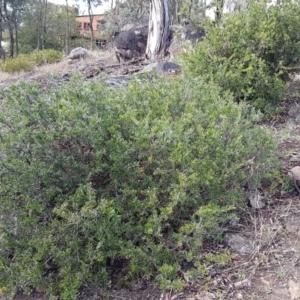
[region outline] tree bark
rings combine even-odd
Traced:
[[[39,0],[38,5],[38,14],[37,31],[37,50],[41,50],[41,35],[42,19],[42,0]]]
[[[47,8],[48,4],[47,0],[44,0],[43,3],[43,8],[42,21],[42,25],[41,40],[42,44],[41,42],[41,48],[44,49],[45,47],[46,36],[47,30],[46,26],[47,20]]]
[[[93,22],[93,18],[94,20],[93,14],[91,0],[89,0],[87,1],[88,5],[88,11],[90,22],[91,39],[91,45],[90,47],[92,51],[94,48],[94,39]]]
[[[7,3],[8,2],[4,1],[4,5],[3,7],[7,24],[9,34],[10,42],[10,48],[9,54],[10,52],[10,57],[13,58],[14,54],[14,45],[15,41],[14,36],[14,30],[13,25],[12,16],[10,16],[7,8]]]
[[[38,14],[37,33],[37,50],[41,50],[44,49],[45,45],[47,29],[47,14],[48,4],[48,0],[39,0],[38,5]]]
[[[0,0],[0,60],[1,58],[5,59],[5,52],[2,46],[3,36],[3,24],[2,7],[2,0]]]
[[[15,37],[16,53],[17,56],[19,53],[19,47],[18,32],[18,22],[16,14],[14,20]]]
[[[168,5],[167,0],[150,0],[150,8],[149,27],[148,38],[146,52],[146,58],[150,60],[154,60],[160,56],[165,56],[168,48],[171,36],[170,23],[170,19]]]
[[[240,10],[247,7],[248,3],[247,4],[247,0],[223,0],[223,4],[222,11],[223,15],[225,13],[235,13]]]
[[[65,41],[66,47],[65,54],[68,55],[70,54],[70,40],[69,36],[70,30],[69,13],[69,9],[68,0],[65,0],[66,4],[66,32]]]

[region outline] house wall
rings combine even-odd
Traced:
[[[88,15],[84,16],[78,16],[77,15],[76,20],[79,24],[78,23],[78,27],[80,31],[80,35],[87,36],[91,35],[90,34],[90,29],[89,25],[90,23],[90,19]],[[94,37],[97,38],[99,37],[99,30],[97,29],[98,23],[98,21],[106,20],[104,15],[94,15],[93,18],[93,24]]]

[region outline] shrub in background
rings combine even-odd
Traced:
[[[4,72],[10,73],[14,73],[22,71],[30,71],[34,69],[35,65],[33,61],[28,59],[28,55],[22,54],[21,54],[16,57],[12,59],[8,59],[1,63],[0,66],[0,70]]]
[[[245,204],[244,188],[258,189],[262,179],[273,166],[270,160],[274,146],[271,137],[252,122],[259,119],[259,115],[249,106],[244,103],[236,104],[229,95],[220,94],[220,88],[213,83],[207,84],[200,80],[154,80],[150,83],[134,82],[121,93],[99,84],[74,80],[70,86],[46,93],[41,93],[36,85],[11,87],[1,104],[0,125],[1,178],[0,193],[1,238],[0,245],[0,286],[12,291],[16,286],[28,292],[35,287],[66,299],[77,299],[78,291],[84,287],[106,287],[114,279],[121,285],[128,285],[136,278],[154,279],[161,287],[179,289],[184,286],[184,281],[180,276],[182,262],[188,261],[205,275],[212,260],[201,254],[201,246],[205,239],[220,238],[219,224],[233,217],[235,207]],[[230,259],[225,253],[223,258],[215,257],[216,261]]]
[[[61,61],[61,60],[63,56],[62,52],[54,50],[55,49],[46,49],[41,51],[37,50],[33,51],[30,55],[31,59],[34,61],[37,66],[54,63]]]
[[[62,52],[51,49],[40,50],[36,50],[29,54],[20,54],[15,58],[7,60],[0,64],[0,69],[4,72],[13,73],[23,71],[29,71],[33,70],[35,66],[40,66],[45,64],[49,64],[61,61],[63,56]]]
[[[231,91],[236,101],[245,100],[250,101],[260,108],[272,105],[283,97],[284,87],[282,66],[289,67],[299,63],[300,53],[300,8],[299,1],[287,1],[278,1],[276,6],[267,6],[268,1],[258,2],[250,2],[249,7],[234,15],[230,14],[224,17],[218,25],[208,24],[206,30],[206,37],[191,53],[185,54],[183,63],[186,73],[194,77],[198,76],[214,82],[221,86],[223,90]]]

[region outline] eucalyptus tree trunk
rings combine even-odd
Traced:
[[[92,5],[91,0],[87,0],[88,8],[88,13],[90,21],[90,25],[91,39],[91,45],[90,47],[92,51],[94,48],[94,36],[93,23],[94,15],[93,17]]]
[[[206,8],[207,4],[206,0],[202,0],[201,3],[202,12],[201,10],[202,14],[202,18],[205,19],[206,17]]]
[[[48,4],[47,0],[44,0],[43,5],[42,23],[41,42],[41,48],[44,49],[45,47],[46,35],[47,31],[46,27],[47,19],[47,12]]]
[[[2,0],[0,0],[0,59],[3,58],[5,58],[5,52],[2,46],[3,36],[3,22],[2,5]]]
[[[15,12],[14,15],[14,22],[15,38],[15,42],[16,48],[15,46],[16,51],[16,55],[20,54],[19,53],[19,46],[18,31],[18,20]]]
[[[247,8],[248,5],[248,1],[246,0],[224,0],[220,1],[221,6],[221,10],[222,14],[227,13],[235,13],[243,9]]]
[[[37,25],[37,50],[41,50],[41,35],[42,19],[42,0],[39,0],[38,5],[38,11],[37,22],[38,20]]]
[[[180,8],[182,5],[182,1],[180,0],[171,0],[173,1],[169,1],[169,12],[171,16],[171,19],[172,25],[175,24],[179,24],[180,22]]]
[[[70,40],[69,35],[70,29],[69,12],[69,7],[68,0],[65,0],[66,6],[66,26],[65,30],[66,28],[65,44],[66,44],[65,53],[67,55],[69,55],[70,51]]]
[[[39,0],[38,3],[38,10],[37,15],[38,19],[37,26],[37,49],[40,50],[44,49],[44,48],[46,37],[47,30],[46,29],[47,16],[48,0]]]
[[[150,8],[149,27],[148,38],[146,52],[146,59],[153,60],[157,58],[166,54],[169,44],[171,36],[170,23],[170,19],[168,5],[168,0],[150,0]]]
[[[179,9],[179,5],[178,0],[175,1],[175,6],[174,19],[175,19],[177,24],[181,23],[180,22]]]
[[[7,2],[8,1],[4,0],[4,4],[3,8],[5,16],[5,18],[7,23],[8,31],[10,42],[10,46],[9,50],[10,56],[12,59],[14,55],[14,46],[15,42],[14,33],[14,24],[12,18],[7,7]]]

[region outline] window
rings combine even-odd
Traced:
[[[90,29],[90,23],[85,22],[84,21],[83,26],[84,24],[83,29]]]

